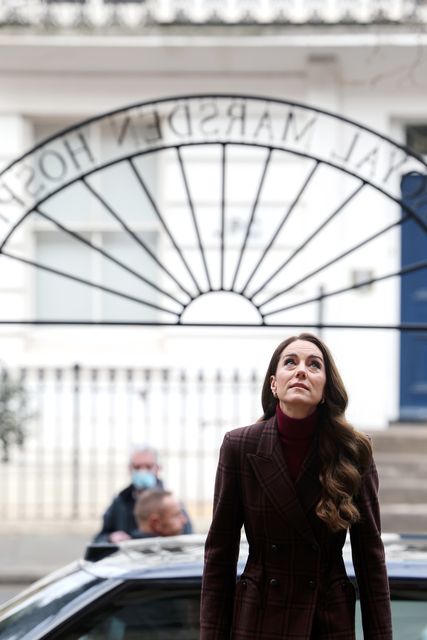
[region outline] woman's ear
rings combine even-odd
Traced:
[[[274,397],[277,397],[276,388],[276,379],[274,375],[273,374],[270,378],[270,386],[272,393]]]

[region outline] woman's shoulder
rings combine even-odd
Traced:
[[[240,444],[243,442],[257,444],[261,434],[269,423],[275,419],[273,417],[268,420],[258,421],[250,425],[235,428],[227,432],[223,439],[231,444],[237,443]]]

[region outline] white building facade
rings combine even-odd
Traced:
[[[402,177],[410,172],[427,173],[421,156],[427,152],[427,2],[328,2],[169,0],[154,2],[2,2],[0,8],[0,163],[5,170],[0,195],[0,214],[8,226],[0,260],[0,355],[10,367],[116,367],[195,372],[256,372],[260,381],[276,343],[304,328],[320,332],[334,353],[350,395],[349,417],[360,429],[382,429],[399,420],[427,420],[427,333],[409,331],[417,344],[409,358],[396,326],[427,322],[427,270],[415,269],[418,306],[407,317],[401,291],[401,269],[427,259],[426,244],[417,249],[422,256],[403,262]],[[209,447],[214,452],[223,431],[259,416],[260,405],[251,386],[241,411],[233,414],[233,382]],[[143,103],[148,104],[76,127],[12,167],[14,160],[59,131],[100,115]],[[11,207],[23,211],[13,186],[19,183],[31,200],[30,212],[12,229]],[[420,216],[418,236],[427,243],[425,204],[416,187],[408,186]],[[73,281],[33,267],[32,262],[74,275]],[[160,267],[140,251],[140,240],[162,261]],[[126,439],[147,439],[138,428],[139,414]],[[414,407],[405,397],[409,387],[417,389]],[[128,270],[107,261],[104,253],[126,263]],[[198,417],[194,406],[186,412],[195,429]],[[240,293],[256,265],[247,296]],[[136,286],[131,269],[146,278]],[[241,248],[245,247],[241,270],[236,271]],[[56,321],[63,324],[31,324],[31,320]],[[163,227],[154,214],[156,209],[165,215]],[[215,408],[205,399],[208,414],[217,416]],[[116,162],[119,142],[125,163]],[[77,243],[59,224],[79,235]],[[200,222],[200,238],[194,232],[194,218]],[[317,271],[298,288],[292,284]],[[149,300],[143,308],[130,298]],[[228,260],[233,267],[228,275],[223,271]],[[188,262],[187,271],[174,241]],[[82,280],[97,283],[101,287],[88,287]],[[64,174],[74,171],[72,184]]]

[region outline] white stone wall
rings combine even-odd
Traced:
[[[286,98],[336,112],[403,141],[406,122],[424,122],[427,78],[422,36],[405,37],[344,32],[339,35],[313,33],[268,36],[265,31],[251,37],[207,36],[135,36],[30,35],[20,38],[0,34],[0,161],[2,166],[31,147],[34,123],[69,123],[132,103],[158,97],[197,92],[232,92]],[[1,327],[0,332],[0,359],[12,364],[130,364],[197,367],[226,365],[265,369],[271,352],[288,330],[266,329],[117,328]],[[360,428],[383,428],[398,415],[399,338],[394,332],[326,330],[323,335],[333,350],[350,394],[349,416]],[[394,324],[399,320],[399,285],[395,280],[325,303],[326,317],[344,322],[363,315],[365,309],[375,307],[379,322]],[[0,257],[0,317],[4,319],[28,315],[34,304],[34,279],[23,266]],[[374,251],[367,250],[362,260],[355,259],[346,265],[347,272],[360,269],[375,272],[399,267],[399,236],[398,231]],[[356,233],[360,223],[355,210],[354,217],[343,222],[330,242],[339,241],[339,232]],[[31,235],[17,233],[13,240],[14,249],[32,252]],[[375,207],[376,216],[387,219],[388,204],[375,198],[365,203],[366,208]],[[334,188],[341,189],[338,176]]]

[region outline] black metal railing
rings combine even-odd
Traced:
[[[129,483],[127,467],[129,451],[134,444],[146,443],[158,448],[165,484],[183,499],[197,527],[201,528],[210,512],[214,478],[219,448],[224,433],[231,428],[253,422],[260,414],[260,377],[256,371],[193,371],[158,368],[93,368],[76,366],[67,368],[30,367],[4,373],[3,380],[19,380],[26,392],[28,420],[24,423],[25,437],[23,447],[11,442],[7,461],[0,462],[0,515],[3,522],[68,521],[99,521],[112,496]]]

